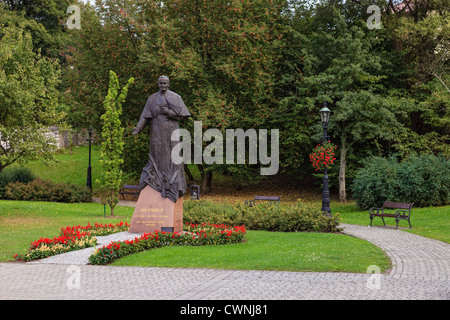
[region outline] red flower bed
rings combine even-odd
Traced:
[[[13,257],[20,262],[21,260],[28,261],[39,259],[58,254],[93,246],[96,244],[96,240],[95,236],[99,236],[128,230],[129,224],[122,221],[116,224],[102,224],[96,223],[92,227],[88,222],[88,226],[75,226],[63,228],[60,229],[60,235],[51,239],[49,238],[41,238],[31,243],[30,247],[25,254],[15,254]]]
[[[185,232],[179,233],[180,232],[169,233],[156,231],[152,233],[146,233],[132,240],[127,240],[120,242],[113,242],[98,249],[89,257],[90,263],[102,265],[110,263],[114,260],[129,254],[136,253],[142,251],[167,245],[199,245],[236,243],[244,240],[246,232],[245,226],[237,226],[217,225],[208,223],[196,224],[191,224],[187,223],[185,226]]]

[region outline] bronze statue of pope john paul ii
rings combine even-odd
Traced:
[[[174,164],[171,158],[172,148],[180,142],[171,140],[173,131],[179,128],[179,121],[184,118],[191,116],[182,99],[179,95],[169,90],[170,82],[169,78],[165,76],[161,76],[158,80],[159,92],[152,94],[148,99],[137,125],[133,130],[133,134],[135,135],[142,131],[148,123],[151,126],[149,159],[147,165],[143,168],[140,179],[140,185],[141,191],[147,184],[160,193],[162,197],[167,198],[175,202],[186,193],[187,187],[183,164]]]

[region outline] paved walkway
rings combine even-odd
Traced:
[[[259,271],[165,268],[157,268],[98,266],[85,265],[85,259],[61,261],[61,257],[35,263],[0,263],[0,299],[118,299],[193,300],[321,300],[333,299],[354,300],[392,299],[411,300],[450,300],[450,244],[425,238],[399,230],[389,228],[343,225],[347,234],[368,240],[385,250],[394,265],[389,274],[371,274]],[[121,237],[128,237],[125,232]]]

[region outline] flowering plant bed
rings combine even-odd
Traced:
[[[191,224],[187,223],[184,227],[184,232],[180,232],[169,233],[156,231],[152,233],[146,233],[132,240],[127,240],[119,242],[113,242],[96,250],[89,258],[90,264],[103,265],[110,263],[114,260],[127,255],[150,249],[164,246],[183,245],[201,246],[202,245],[216,245],[242,242],[245,238],[246,230],[244,226],[235,226],[219,225],[207,223],[197,224]]]
[[[108,224],[97,223],[97,221],[92,227],[88,222],[88,226],[79,226],[81,225],[70,227],[66,227],[64,230],[62,227],[61,232],[65,231],[66,232],[70,232],[71,229],[73,231],[72,232],[76,230],[84,230],[84,231],[89,233],[93,236],[103,236],[119,232],[128,231],[128,230],[130,226],[127,222],[120,221],[119,223],[113,224],[112,223]]]
[[[335,156],[335,152],[338,146],[333,145],[330,141],[326,141],[316,146],[312,153],[309,156],[315,171],[322,170],[325,168],[329,168],[334,162],[336,160]]]
[[[127,231],[129,227],[129,223],[122,221],[114,225],[112,224],[102,224],[96,223],[92,227],[88,222],[88,226],[77,226],[62,228],[60,230],[60,235],[52,239],[48,238],[41,238],[31,243],[30,247],[25,254],[15,254],[14,258],[19,261],[28,261],[45,258],[50,256],[93,246],[97,244],[97,240],[94,236],[102,236],[118,232]]]

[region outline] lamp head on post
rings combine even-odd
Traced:
[[[331,113],[330,109],[328,109],[326,102],[324,102],[323,107],[319,112],[323,125],[327,125],[329,121],[330,117],[330,113]]]

